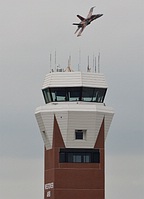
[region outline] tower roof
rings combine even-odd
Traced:
[[[53,72],[46,75],[42,89],[44,89],[50,87],[79,87],[83,86],[88,87],[102,88],[106,88],[108,87],[103,74],[99,73],[82,72],[78,71],[80,72]]]

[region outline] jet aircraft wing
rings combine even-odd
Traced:
[[[95,7],[95,6],[91,8],[88,14],[87,19],[91,17],[93,12],[93,10]]]
[[[76,16],[82,21],[86,19],[85,18],[79,15]]]
[[[86,26],[87,25],[83,25],[81,28],[81,29],[78,34],[77,37],[81,36],[81,34],[85,28]]]

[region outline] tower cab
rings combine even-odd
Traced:
[[[98,74],[94,73],[95,74],[89,73],[89,75],[85,74],[87,73],[78,72],[70,72],[66,73],[51,73],[46,76],[45,82],[42,90],[45,101],[46,104],[52,102],[66,102],[66,101],[70,102],[79,101],[86,102],[90,102],[103,103],[104,101],[105,96],[107,88],[107,86],[105,82],[104,77],[102,74]],[[97,80],[96,82],[94,81]]]

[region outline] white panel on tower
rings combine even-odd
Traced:
[[[66,143],[67,136],[68,126],[68,111],[57,111],[59,112],[55,112],[55,115],[60,129],[63,139],[64,143]]]

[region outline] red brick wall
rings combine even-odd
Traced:
[[[52,149],[48,150],[45,150],[45,169],[44,173],[45,179],[46,188],[45,190],[44,199],[105,199],[104,174],[104,121],[103,121],[100,129],[99,134],[94,147],[100,150],[100,163],[59,163],[59,154],[60,148],[65,148],[64,142],[62,138],[61,133],[55,117],[54,119],[53,145]]]

